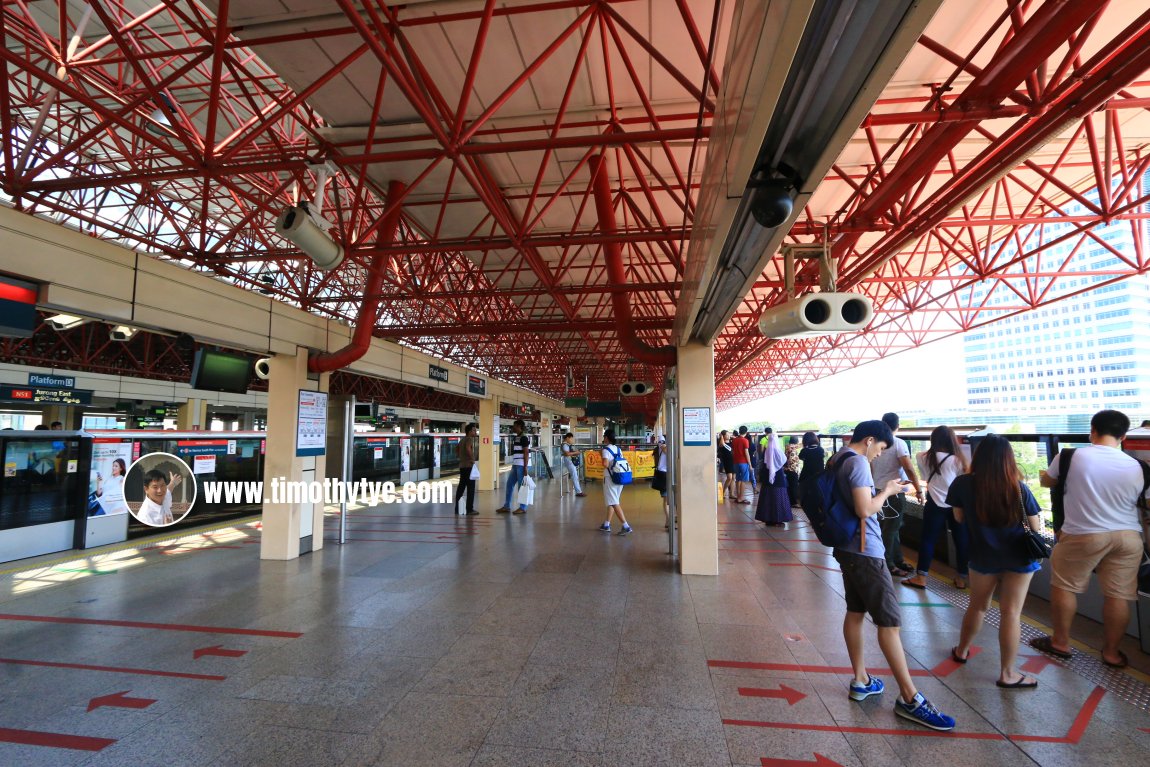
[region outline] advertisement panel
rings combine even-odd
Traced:
[[[128,468],[133,462],[133,442],[115,439],[95,439],[93,442],[89,489],[88,516],[101,516],[127,513],[129,511],[124,494],[124,483]]]
[[[631,466],[633,479],[653,478],[655,464],[652,450],[635,451],[631,450],[623,450],[622,454]],[[582,451],[585,478],[603,480],[604,468],[601,453],[597,450]]]

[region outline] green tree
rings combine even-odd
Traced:
[[[819,431],[819,425],[812,421],[806,421],[792,425],[789,427],[788,431]]]
[[[832,421],[828,426],[826,430],[827,434],[837,435],[842,434],[851,434],[858,423],[853,421]]]

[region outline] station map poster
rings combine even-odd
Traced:
[[[707,407],[694,408],[684,407],[682,411],[683,417],[683,434],[685,446],[708,446],[712,445],[711,422],[711,408]]]
[[[296,448],[296,456],[317,456],[325,454],[326,444],[327,409],[327,393],[300,390],[298,397],[298,410]]]

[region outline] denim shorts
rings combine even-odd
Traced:
[[[1013,568],[984,568],[976,566],[972,563],[970,569],[981,574],[988,575],[996,575],[1007,572],[1023,574],[1032,573],[1041,569],[1042,565],[1040,561],[1036,560],[1029,564],[1021,567]]]

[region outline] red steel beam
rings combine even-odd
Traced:
[[[577,319],[568,321],[526,319],[518,322],[472,322],[465,324],[439,324],[383,326],[375,329],[374,337],[395,339],[434,336],[452,337],[473,336],[505,336],[511,334],[550,334],[608,332],[615,330],[618,326],[614,320]],[[667,318],[633,320],[633,330],[666,330],[672,328],[673,320]]]

